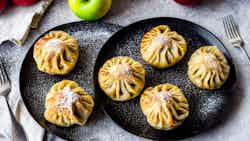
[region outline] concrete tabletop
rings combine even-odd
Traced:
[[[136,21],[147,18],[165,16],[172,17],[176,17],[189,20],[199,24],[205,27],[217,35],[220,39],[224,41],[232,56],[237,70],[237,84],[234,90],[234,96],[231,104],[233,105],[229,117],[227,117],[225,121],[215,128],[191,138],[184,140],[199,141],[210,141],[211,139],[214,141],[233,141],[237,140],[241,141],[245,141],[249,140],[250,136],[249,132],[250,128],[250,82],[247,81],[250,80],[250,66],[248,60],[239,49],[231,47],[225,39],[225,35],[221,19],[224,16],[231,14],[235,17],[239,25],[240,30],[244,39],[246,49],[250,54],[250,38],[249,34],[250,30],[250,0],[204,0],[205,2],[198,6],[194,7],[185,7],[177,4],[172,0],[113,0],[113,5],[111,11],[103,20],[107,22],[119,24],[124,26]],[[18,82],[18,75],[23,58],[33,42],[43,32],[55,26],[62,24],[81,20],[73,15],[69,8],[66,0],[55,0],[47,11],[42,20],[38,29],[32,30],[27,42],[21,47],[17,47],[9,42],[4,43],[0,47],[0,54],[5,60],[8,73],[12,82],[13,88],[12,93],[17,97],[21,96],[17,88]],[[85,141],[141,141],[148,140],[136,136],[129,133],[120,128],[116,125],[108,118],[104,117],[101,122],[103,122],[99,130],[90,135],[86,135]],[[224,119],[226,117],[220,117]],[[54,140],[50,138],[49,140]]]

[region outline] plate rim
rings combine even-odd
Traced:
[[[224,52],[220,50],[221,51],[228,61],[229,65],[232,67],[230,71],[232,71],[233,74],[234,72],[234,80],[233,80],[231,89],[226,90],[229,91],[233,88],[235,87],[236,83],[237,75],[233,59],[229,51],[226,47],[222,40],[217,37],[213,32],[199,24],[195,22],[180,18],[175,17],[161,16],[160,17],[156,17],[141,19],[143,20],[138,20],[129,24],[125,26],[124,26],[113,34],[103,45],[97,55],[96,59],[97,60],[100,55],[100,53],[103,49],[103,48],[110,40],[114,39],[116,34],[120,34],[122,32],[127,30],[132,26],[151,20],[163,20],[163,19],[167,20],[171,19],[172,20],[177,20],[182,21],[189,24],[193,25],[200,29],[205,31],[211,35],[220,43],[222,47],[218,47],[220,48],[218,49],[223,48],[226,53],[226,56]],[[105,109],[105,107],[101,101],[100,103],[97,95],[97,100],[99,103],[100,107],[106,116],[117,126],[128,133],[134,136],[135,136],[146,139],[157,140],[162,140],[159,138],[149,138],[142,136],[139,135],[119,124],[119,122],[118,122],[109,115]],[[98,75],[98,70],[96,61],[95,62],[94,69],[92,73],[92,75],[93,79],[92,79],[94,86],[94,93],[96,94],[98,90],[97,91],[96,85],[99,85],[97,81],[96,83],[95,76],[97,73]],[[187,139],[198,135],[204,133],[203,129],[201,132],[195,133],[190,136],[184,137],[185,138],[167,139],[170,140],[176,140]],[[204,130],[208,130],[212,128],[211,126],[210,128]]]
[[[40,127],[44,129],[44,134],[43,139],[45,136],[46,138],[48,133],[59,137],[63,139],[70,140],[62,134],[59,134],[50,130],[49,131],[46,127],[46,125],[41,124],[35,117],[32,113],[30,109],[28,108],[27,104],[23,99],[23,95],[24,95],[21,89],[22,89],[21,86],[23,85],[21,81],[22,80],[21,77],[23,70],[24,63],[28,56],[28,55],[33,49],[36,42],[47,33],[51,31],[61,27],[70,25],[75,24],[102,24],[112,26],[116,26],[120,28],[123,28],[123,26],[115,23],[111,23],[103,21],[90,22],[84,21],[79,21],[81,20],[77,21],[62,24],[54,26],[54,27],[47,29],[38,36],[34,38],[36,39],[30,44],[30,48],[26,51],[25,56],[21,62],[21,66],[19,70],[18,77],[18,81],[17,79],[18,84],[17,88],[20,95],[20,100],[23,101],[24,105],[24,107],[28,110],[26,110],[28,113],[32,118]],[[117,29],[119,30],[113,32],[107,40],[116,33],[116,32],[121,29]],[[101,46],[100,51],[102,48]],[[104,44],[106,43],[105,41]],[[33,53],[32,54],[33,56]],[[96,58],[95,59],[96,61]]]

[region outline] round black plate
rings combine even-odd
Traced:
[[[37,69],[36,64],[33,58],[33,44],[23,62],[20,73],[20,91],[25,105],[30,113],[37,122],[49,132],[51,132],[65,139],[70,140],[77,140],[81,141],[89,135],[92,135],[94,131],[99,130],[95,128],[98,123],[98,118],[100,118],[100,110],[98,111],[95,106],[93,113],[87,123],[84,127],[76,126],[65,128],[59,127],[51,124],[46,121],[43,116],[44,108],[44,104],[46,95],[50,88],[53,84],[64,79],[74,80],[88,92],[95,97],[93,90],[93,84],[92,75],[96,57],[100,49],[107,39],[116,31],[122,27],[113,24],[101,23],[96,23],[76,22],[58,26],[46,32],[46,33],[52,30],[61,30],[65,31],[77,39],[80,49],[80,54],[79,59],[75,68],[69,75],[63,76],[54,76],[46,74],[41,72]],[[38,39],[44,35],[44,32]]]
[[[132,24],[120,30],[109,39],[102,48],[97,58],[94,70],[94,74],[95,92],[98,99],[107,115],[111,116],[111,119],[123,128],[128,131],[139,136],[147,138],[161,140],[180,139],[192,136],[200,132],[217,124],[222,118],[221,116],[223,112],[227,110],[227,106],[230,95],[230,89],[234,83],[236,78],[235,73],[235,69],[232,63],[231,57],[221,41],[212,33],[200,26],[191,22],[179,19],[166,17],[164,18],[156,18],[140,21]],[[151,128],[147,122],[140,108],[139,102],[140,96],[127,102],[116,102],[107,97],[101,90],[98,83],[98,71],[105,61],[115,56],[121,56],[129,56],[143,64],[146,70],[146,87],[168,82],[179,86],[184,92],[190,104],[190,115],[181,126],[171,131],[162,131]],[[169,25],[171,29],[176,31],[185,37],[188,43],[188,51],[184,58],[177,64],[169,69],[159,70],[153,68],[142,60],[139,49],[140,40],[145,33],[154,27],[163,24]],[[213,91],[200,90],[190,83],[187,76],[187,63],[192,53],[202,45],[216,45],[224,53],[231,67],[230,77],[220,90]]]

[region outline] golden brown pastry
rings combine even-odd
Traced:
[[[229,75],[230,71],[230,67],[226,59],[219,49],[215,46],[204,46],[195,51],[192,55],[188,63],[188,76],[192,83],[198,87],[203,89],[207,89],[212,90],[220,88],[226,81]]]
[[[161,69],[167,68],[172,66],[179,62],[184,56],[186,54],[187,50],[187,44],[184,38],[176,32],[175,31],[171,31],[169,27],[166,25],[160,25],[153,28],[143,36],[140,46],[141,46],[140,51],[143,59],[148,63],[154,67]]]
[[[79,56],[79,49],[78,44],[76,39],[75,39],[67,33],[63,31],[51,31],[43,37],[38,40],[35,44],[34,49],[33,56],[36,62],[37,66],[40,71],[55,75],[63,75],[69,73],[74,68]]]
[[[140,99],[140,103],[143,114],[146,116],[148,122],[153,128],[161,130],[170,130],[175,128],[182,124],[184,120],[188,117],[189,113],[189,105],[187,100],[181,89],[174,85],[173,84],[165,83],[166,84],[161,84],[156,86],[147,88],[142,94]]]
[[[100,68],[98,76],[99,84],[104,93],[112,99],[116,101],[125,101],[129,100],[138,96],[144,87],[145,81],[145,71],[142,65],[138,62],[129,57],[125,56],[118,56],[120,57],[115,57],[110,59],[104,63],[104,65]]]
[[[45,105],[45,109],[44,116],[46,120],[53,124],[64,127],[68,127],[75,124],[82,125],[84,125],[92,112],[94,105],[94,101],[92,97],[85,90],[79,86],[76,82],[68,80],[64,80],[57,83],[51,88],[46,97]]]

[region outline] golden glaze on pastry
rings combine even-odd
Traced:
[[[138,96],[144,87],[145,81],[145,71],[142,65],[138,62],[129,57],[123,56],[118,56],[120,57],[115,57],[110,59],[104,63],[104,64],[100,69],[98,74],[98,78],[99,84],[101,88],[104,92],[107,95],[112,99],[116,101],[125,101],[129,100]]]
[[[84,125],[92,112],[94,105],[94,101],[92,97],[85,90],[79,86],[76,82],[68,80],[64,80],[59,82],[52,86],[46,97],[45,105],[45,109],[44,116],[47,121],[56,125],[64,127],[68,127],[75,124],[82,125]]]
[[[156,86],[147,88],[142,94],[140,99],[140,103],[143,114],[146,116],[148,122],[153,128],[161,130],[169,130],[173,129],[182,124],[183,121],[188,117],[189,113],[189,105],[187,100],[182,91],[177,86],[167,83],[163,84],[161,84]]]
[[[188,76],[192,83],[198,87],[203,89],[207,89],[211,90],[220,88],[225,82],[227,79],[229,75],[230,71],[230,67],[225,57],[224,56],[216,46],[204,46],[195,51],[191,57],[188,63]]]
[[[43,37],[38,40],[35,44],[34,49],[33,56],[37,64],[37,66],[40,71],[55,75],[63,75],[69,73],[74,67],[77,61],[79,54],[79,50],[77,41],[71,36],[67,33],[63,31],[51,31]]]
[[[141,46],[140,51],[143,59],[148,63],[154,67],[161,69],[170,67],[179,62],[184,56],[187,51],[187,44],[184,38],[176,32],[175,31],[171,31],[169,27],[166,25],[160,25],[153,28],[143,36],[140,46]]]

